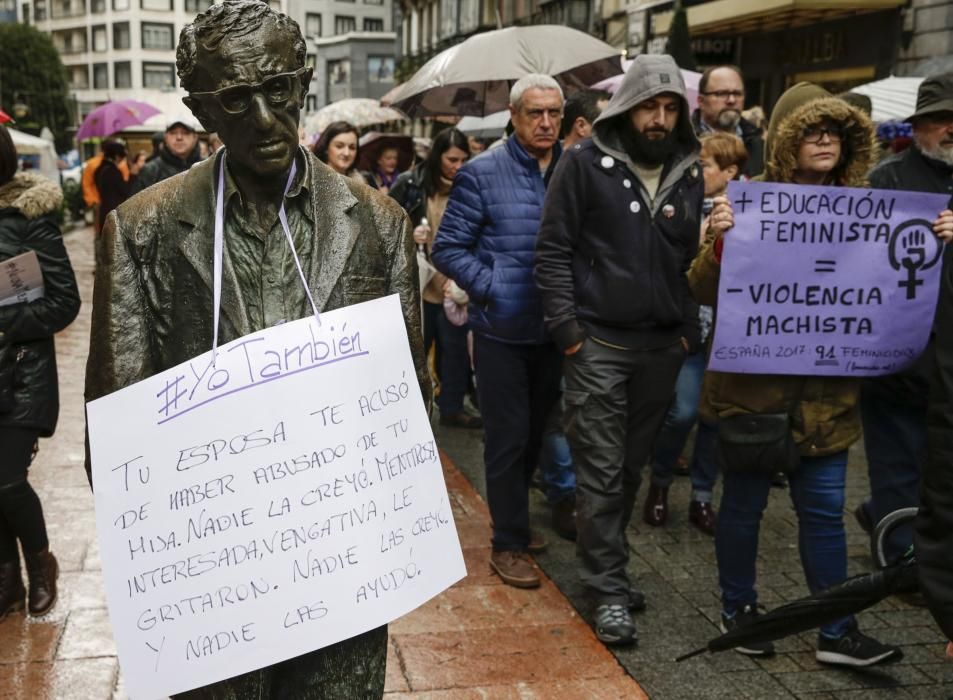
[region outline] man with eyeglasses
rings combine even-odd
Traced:
[[[198,144],[197,130],[201,127],[193,115],[174,115],[167,121],[164,137],[159,149],[158,156],[147,163],[133,182],[132,193],[137,193],[154,184],[186,170],[201,160]]]
[[[395,201],[335,173],[298,144],[297,125],[312,71],[304,66],[306,46],[297,23],[258,0],[228,0],[213,5],[182,30],[177,51],[177,67],[189,108],[209,132],[217,132],[225,146],[215,156],[132,197],[109,215],[104,231],[108,271],[96,277],[85,399],[93,400],[207,352],[213,344],[213,270],[218,254],[223,265],[219,344],[283,322],[312,315],[308,289],[318,309],[328,310],[395,293],[400,297],[419,382],[426,401],[431,393],[422,347],[415,248],[406,215]],[[383,693],[388,628],[383,626],[334,645],[179,695],[190,699],[327,698],[380,697]],[[216,221],[222,222],[223,246],[215,254]],[[300,277],[292,251],[300,261]]]
[[[927,401],[932,386],[931,377],[936,361],[936,353],[951,352],[949,348],[939,348],[932,335],[929,344],[916,364],[899,374],[866,380],[862,386],[861,408],[871,496],[853,511],[862,529],[870,533],[882,518],[897,509],[917,506],[920,498],[921,477],[927,445]],[[941,193],[948,195],[953,209],[953,72],[926,78],[919,87],[915,113],[905,120],[913,125],[913,145],[901,153],[887,158],[872,170],[869,177],[871,186],[886,189]],[[897,528],[886,544],[886,554],[892,558],[902,555],[913,541],[912,528],[908,525]],[[949,498],[933,489],[928,494],[924,488],[924,497]],[[947,254],[943,260],[945,278],[949,271]]]
[[[534,251],[546,188],[561,152],[558,141],[564,98],[559,84],[548,75],[530,74],[517,81],[510,90],[510,111],[514,134],[502,145],[466,163],[458,172],[433,246],[432,261],[439,270],[452,279],[469,295],[469,322],[474,335],[474,360],[480,407],[484,422],[487,499],[493,524],[491,568],[506,584],[522,588],[539,587],[540,577],[529,554],[542,551],[547,545],[539,535],[531,535],[529,521],[529,486],[537,465],[546,419],[558,398],[562,358],[545,329],[540,296],[533,280]]]
[[[748,178],[760,175],[764,167],[764,144],[761,130],[743,118],[741,114],[745,103],[745,92],[743,76],[739,68],[729,65],[706,68],[699,81],[698,106],[692,116],[692,122],[698,134],[715,131],[722,131],[733,134],[742,139],[748,153],[748,158],[745,168],[741,174]]]

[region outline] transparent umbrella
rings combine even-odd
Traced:
[[[506,109],[509,103],[509,90],[513,83],[529,73],[542,73],[556,78],[566,90],[582,89],[600,80],[622,72],[620,50],[588,34],[564,26],[552,25],[519,26],[477,34],[435,56],[416,72],[408,81],[385,96],[386,102],[413,117],[445,115],[461,115],[484,116]]]
[[[367,98],[348,98],[330,104],[317,111],[306,120],[304,126],[306,133],[311,134],[319,134],[332,123],[338,121],[345,121],[360,129],[374,125],[405,121],[407,117],[395,109],[383,106],[375,100]]]

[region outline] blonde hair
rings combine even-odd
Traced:
[[[713,159],[722,171],[735,165],[740,173],[743,169],[748,159],[748,153],[742,140],[734,134],[723,132],[711,132],[700,135],[701,150],[704,155]]]

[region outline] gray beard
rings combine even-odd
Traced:
[[[934,160],[936,160],[946,165],[953,167],[953,147],[945,148],[939,145],[932,149],[923,148],[917,140],[917,146],[923,155]]]
[[[740,122],[741,116],[740,112],[735,110],[724,110],[718,115],[717,122],[717,127],[722,130],[729,131],[734,131]]]

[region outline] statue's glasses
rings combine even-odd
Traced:
[[[247,111],[252,103],[255,93],[260,92],[271,105],[282,106],[296,94],[302,83],[301,79],[309,69],[304,67],[296,71],[278,74],[272,76],[257,84],[236,84],[211,92],[191,92],[190,96],[202,98],[213,98],[224,112],[233,115],[240,115]]]

